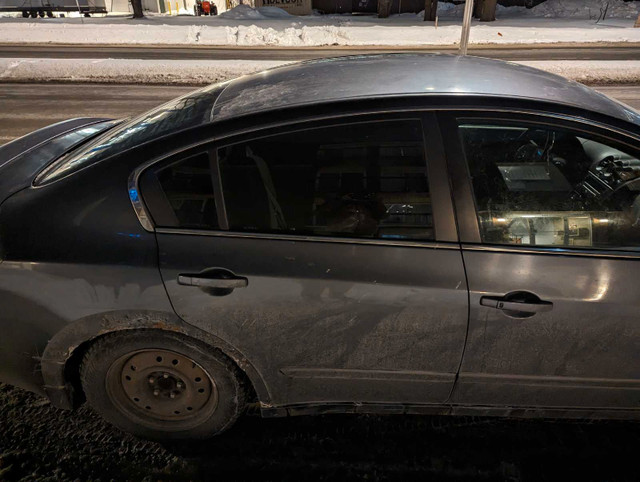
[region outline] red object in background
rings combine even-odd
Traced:
[[[202,0],[202,9],[205,14],[208,15],[210,14],[211,5],[209,1],[204,0],[203,2]]]

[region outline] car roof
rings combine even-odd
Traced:
[[[460,99],[495,99],[496,105],[500,106],[500,99],[525,99],[564,105],[607,116],[609,120],[623,121],[626,128],[633,124],[632,132],[639,132],[640,114],[627,106],[580,84],[546,72],[517,64],[475,57],[434,54],[374,54],[314,60],[284,66],[206,87],[173,100],[120,125],[70,154],[59,159],[39,175],[36,183],[43,184],[65,176],[88,165],[161,137],[193,128],[257,113],[267,113],[290,107],[303,107],[340,101],[434,95]]]
[[[211,117],[215,122],[252,113],[344,100],[415,95],[443,95],[515,98],[557,103],[584,109],[640,125],[640,114],[627,106],[581,84],[547,72],[519,64],[470,56],[410,53],[406,54],[374,54],[320,59],[293,64],[242,77],[230,82],[217,99]]]

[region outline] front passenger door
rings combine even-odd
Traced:
[[[444,123],[453,134],[447,152],[454,175],[453,181],[470,292],[470,317],[469,336],[453,403],[505,407],[550,407],[558,410],[610,408],[621,409],[640,409],[640,207],[640,141],[579,123],[561,122],[545,116],[465,113],[447,116]]]

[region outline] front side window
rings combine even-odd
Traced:
[[[472,181],[481,236],[483,243],[538,246],[587,247],[618,249],[637,249],[640,245],[640,162],[638,154],[627,146],[579,131],[533,123],[470,119],[459,121],[459,131]]]
[[[421,122],[412,120],[403,120],[344,125],[313,129],[262,138],[220,148],[217,154],[229,228],[233,231],[367,238],[433,240],[434,234]]]

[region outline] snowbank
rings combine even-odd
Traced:
[[[316,46],[428,46],[453,45],[459,43],[461,28],[459,19],[441,19],[436,29],[432,22],[423,22],[415,15],[402,15],[382,20],[371,17],[355,17],[338,15],[321,17],[268,17],[268,15],[282,15],[275,9],[253,9],[247,7],[227,12],[234,15],[260,15],[261,19],[235,20],[227,18],[182,16],[166,17],[155,16],[140,20],[104,18],[100,19],[43,19],[37,20],[0,18],[0,43],[35,43],[117,45],[135,44],[142,45],[272,46],[291,47]],[[640,42],[640,28],[633,28],[634,19],[610,19],[597,25],[593,20],[579,19],[550,19],[542,17],[525,18],[505,19],[489,23],[474,22],[471,30],[470,43],[487,45],[561,43]]]
[[[510,7],[497,6],[496,19],[537,17],[573,19],[588,19],[595,20],[599,18],[606,8],[606,19],[612,18],[625,19],[636,19],[639,13],[638,2],[618,0],[548,0],[530,9],[516,6]],[[455,5],[451,3],[438,2],[438,16],[444,18],[463,18],[464,4]]]
[[[293,16],[281,8],[271,6],[254,8],[244,4],[240,4],[232,9],[220,14],[219,18],[225,19],[242,20],[259,20],[273,18],[289,18]]]
[[[232,78],[289,63],[276,61],[200,60],[147,60],[125,59],[0,59],[0,82],[45,82],[49,81],[80,82],[174,84],[205,84],[227,80]],[[519,63],[551,72],[588,84],[619,84],[640,82],[640,61],[528,61]]]
[[[218,18],[238,20],[243,20],[264,19],[265,17],[259,12],[255,9],[247,5],[242,4],[236,7],[220,14]]]
[[[550,18],[554,17],[571,18],[581,18],[598,19],[604,12],[606,7],[606,18],[637,18],[638,14],[638,6],[637,2],[625,2],[622,0],[549,0],[531,9],[532,15]]]
[[[640,60],[636,61],[591,61],[569,60],[564,60],[560,61],[520,61],[515,63],[517,63],[540,69],[552,73],[589,85],[616,84],[634,84],[640,82]]]
[[[0,58],[0,82],[49,81],[78,82],[174,84],[208,84],[226,80],[250,73],[264,70],[288,63],[280,61],[264,61],[186,60],[182,61],[170,60],[104,59],[12,59]]]

